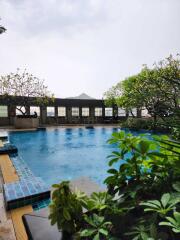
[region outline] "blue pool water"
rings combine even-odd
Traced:
[[[115,148],[115,146],[110,145],[106,142],[111,136],[114,131],[118,131],[118,129],[112,128],[102,128],[88,129],[82,128],[63,129],[52,129],[45,131],[19,132],[9,132],[9,141],[18,147],[19,154],[36,177],[41,177],[50,187],[53,183],[57,183],[63,180],[71,180],[83,176],[89,177],[96,182],[101,185],[103,184],[103,180],[107,177],[108,161],[107,157]]]

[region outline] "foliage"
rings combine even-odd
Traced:
[[[153,140],[146,138],[149,136],[134,136],[121,131],[113,133],[112,137],[108,142],[112,144],[116,144],[118,151],[114,151],[109,157],[110,158],[109,165],[111,168],[107,171],[110,175],[105,181],[109,189],[109,193],[115,196],[120,195],[118,207],[124,210],[123,218],[128,215],[137,220],[136,214],[132,216],[131,213],[137,209],[145,221],[146,217],[141,211],[143,204],[147,206],[146,211],[154,212],[152,215],[150,212],[148,218],[153,219],[155,218],[155,223],[153,227],[159,234],[159,230],[155,227],[160,220],[155,217],[154,213],[159,213],[164,216],[173,211],[175,206],[177,207],[179,196],[174,192],[175,188],[178,189],[178,182],[180,174],[180,146],[178,142],[170,139],[165,136],[156,136]],[[127,232],[133,232],[135,239],[143,239],[141,235],[146,236],[146,234],[153,239],[155,234],[150,234],[150,229],[147,233],[142,229],[148,229],[142,223],[136,226],[136,223],[132,223],[132,228]],[[160,235],[166,235],[170,234],[165,231]],[[153,198],[159,199],[163,193],[161,200],[153,200]],[[159,236],[157,233],[154,239],[158,239]],[[143,231],[138,234],[137,231],[141,229]],[[168,191],[174,194],[165,193]],[[142,203],[144,199],[147,203]],[[115,168],[111,167],[115,164]],[[165,237],[159,239],[166,239]]]
[[[170,217],[166,217],[166,219],[169,221],[165,222],[161,222],[158,224],[162,226],[162,225],[171,227],[173,232],[178,233],[180,233],[180,212],[174,212],[173,214],[174,218]]]
[[[4,33],[6,30],[6,28],[0,25],[0,34]]]
[[[173,127],[172,130],[172,135],[174,139],[179,140],[180,140],[180,128],[178,127]]]
[[[105,96],[105,103],[107,106],[111,106],[115,104],[116,104],[116,99],[122,94],[121,87],[121,82],[119,83],[115,86],[111,86],[113,87],[111,88],[104,94]]]
[[[108,208],[109,208],[110,204],[111,201],[112,203],[112,197],[106,192],[97,192],[99,193],[93,192],[91,195],[91,197],[87,199],[86,208],[89,211],[97,210],[95,211],[100,212]]]
[[[148,130],[152,130],[152,131],[156,130],[156,132],[166,133],[171,134],[171,137],[176,140],[180,140],[180,120],[176,119],[172,117],[165,118],[163,121],[159,116],[156,120],[156,122],[155,124],[153,118],[149,117],[147,118],[128,118],[120,123],[121,128],[126,128],[136,130],[143,129]]]
[[[122,131],[118,132],[114,132],[109,142],[117,148],[109,157],[109,176],[104,180],[108,188],[108,192],[92,193],[90,197],[80,192],[71,192],[68,183],[66,182],[56,186],[58,194],[53,197],[53,206],[50,217],[53,223],[58,223],[58,227],[67,230],[67,226],[70,226],[71,232],[76,232],[78,237],[88,240],[96,239],[105,240],[105,239],[142,240],[146,239],[153,240],[174,240],[179,239],[178,232],[179,234],[180,186],[180,145],[178,141],[170,139],[166,136],[154,136],[153,139],[146,135],[141,135],[137,136]],[[63,215],[63,209],[68,210]],[[60,188],[64,189],[63,193]]]
[[[4,33],[6,30],[7,30],[4,26],[0,25],[0,34]],[[1,17],[0,19],[1,21]]]
[[[81,232],[81,235],[85,237],[92,235],[96,235],[94,239],[99,239],[101,234],[108,235],[108,226],[110,226],[110,222],[106,221],[104,216],[101,217],[96,214],[102,214],[106,209],[110,207],[109,203],[112,201],[112,197],[106,192],[92,193],[90,197],[87,197],[83,192],[77,191],[72,192],[68,181],[65,181],[58,184],[53,185],[54,190],[52,196],[52,201],[50,205],[50,213],[49,217],[52,225],[57,224],[59,230],[62,229],[66,232],[73,234],[74,233]],[[86,231],[80,231],[84,224],[87,228]],[[88,229],[89,225],[95,229],[93,231]]]
[[[171,55],[169,57],[153,65],[153,68],[148,68],[145,64],[140,73],[136,75],[129,77],[122,81],[105,93],[105,98],[108,105],[116,103],[119,106],[127,109],[128,110],[136,107],[140,109],[145,107],[150,115],[154,118],[154,122],[156,122],[157,115],[163,119],[169,116],[175,116],[179,117],[180,115],[179,103],[180,97],[180,61],[179,57],[175,58]]]
[[[165,215],[170,211],[174,210],[176,204],[180,202],[180,199],[172,198],[170,194],[168,193],[164,193],[166,194],[163,194],[160,201],[156,200],[152,200],[145,202],[144,202],[139,205],[142,205],[146,207],[144,210],[146,212],[152,211],[160,214],[161,215]]]
[[[152,118],[128,118],[128,119],[120,124],[122,128],[126,128],[138,130],[141,129],[145,129],[150,130],[154,128],[154,123]]]
[[[31,97],[34,97],[37,104],[46,104],[51,101],[53,100],[53,95],[51,95],[47,88],[48,87],[44,85],[44,81],[34,76],[26,71],[26,68],[22,73],[18,68],[16,73],[11,73],[7,75],[3,76],[0,77],[0,95],[5,97],[6,99],[10,98],[9,99],[13,100],[13,97],[21,97],[19,98],[18,99],[18,105],[22,106],[19,108],[17,108],[21,113],[25,115],[26,113],[26,107],[27,107]]]
[[[106,237],[107,240],[108,238],[109,233],[109,229],[113,223],[105,221],[105,218],[102,216],[98,216],[97,214],[93,214],[94,215],[90,216],[91,217],[85,216],[85,220],[88,225],[85,229],[80,232],[80,236],[83,238],[85,237],[89,237],[89,238],[94,240],[98,240],[102,239],[101,236],[101,235]]]
[[[146,227],[142,224],[140,224],[134,227],[131,228],[133,229],[129,232],[124,234],[126,235],[124,236],[131,236],[133,237],[132,240],[144,240],[151,239],[148,236],[148,232],[149,228]]]
[[[69,181],[65,181],[59,184],[54,184],[52,187],[55,189],[52,194],[52,201],[50,205],[50,213],[49,218],[51,221],[51,225],[57,224],[58,230],[62,229],[70,233],[74,233],[79,229],[79,225],[82,220],[83,210],[82,203],[86,198],[85,194],[79,193],[78,191],[78,194],[72,192],[69,186]]]
[[[120,132],[113,133],[112,137],[108,142],[112,144],[117,144],[119,151],[115,151],[109,156],[110,160],[108,165],[111,166],[115,163],[120,162],[119,166],[119,170],[112,168],[107,171],[111,174],[105,181],[109,188],[110,194],[116,194],[117,192],[122,193],[127,197],[136,198],[139,192],[146,194],[145,192],[149,192],[149,187],[157,184],[158,179],[154,177],[154,173],[149,169],[153,168],[154,160],[158,156],[165,157],[164,155],[153,150],[157,147],[157,143],[142,137],[134,136],[131,134],[126,134],[122,131]]]

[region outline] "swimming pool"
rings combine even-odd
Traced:
[[[115,148],[115,146],[110,145],[106,142],[111,136],[114,131],[118,131],[118,128],[96,128],[92,129],[78,128],[59,128],[55,129],[51,129],[44,131],[14,132],[9,132],[9,141],[17,146],[20,155],[36,177],[41,177],[49,187],[54,183],[57,183],[63,180],[71,180],[83,176],[89,177],[97,183],[101,185],[103,184],[103,180],[107,177],[108,161],[107,157]],[[137,134],[139,133],[135,132],[133,133]]]

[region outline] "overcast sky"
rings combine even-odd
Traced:
[[[166,57],[171,53],[173,54],[180,53],[180,0],[0,0],[0,15],[1,19],[0,23],[7,28],[7,32],[0,35],[0,74],[5,74],[16,71],[17,68],[23,69],[25,68],[39,78],[45,79],[45,83],[54,94],[58,97],[76,96],[83,92],[88,94],[93,97],[102,98],[104,92],[119,81],[130,75],[136,74],[141,68],[142,64],[146,63],[150,66],[155,61]]]

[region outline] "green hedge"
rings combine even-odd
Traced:
[[[159,119],[157,120],[156,127],[154,126],[154,122],[153,118],[128,118],[127,120],[121,123],[120,122],[121,127],[126,128],[138,130],[141,129],[152,130],[156,130],[154,129],[161,131],[168,131],[168,127],[164,125],[163,121]]]

